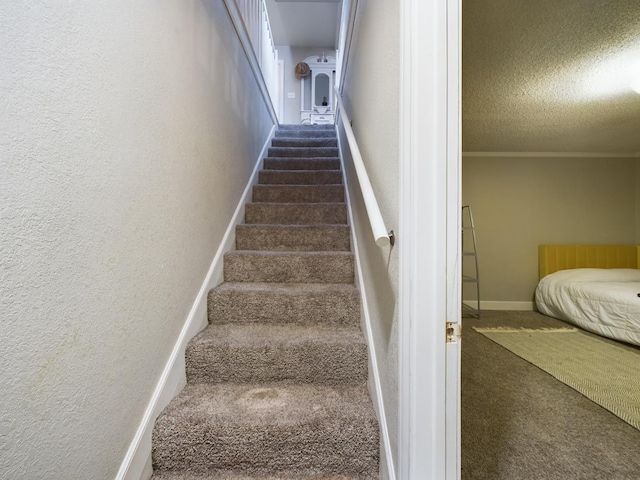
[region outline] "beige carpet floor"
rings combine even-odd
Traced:
[[[572,328],[570,324],[533,312],[501,311],[483,311],[480,319],[465,319],[463,323],[462,354],[462,480],[640,480],[640,431],[569,386],[476,331],[472,327],[502,327],[539,329]],[[611,340],[603,339],[605,343],[619,344]]]
[[[620,344],[613,344],[575,328],[549,328],[545,329],[486,327],[474,327],[475,330],[527,361],[540,368],[608,410],[636,428],[640,429],[640,351]]]

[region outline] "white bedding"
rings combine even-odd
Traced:
[[[640,346],[640,274],[640,270],[632,269],[585,269],[563,270],[546,276],[540,281],[536,291],[536,303],[539,311],[546,315],[570,322],[594,333]]]

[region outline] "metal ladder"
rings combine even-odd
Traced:
[[[478,263],[476,237],[474,222],[471,207],[468,205],[462,207],[462,297],[463,301],[462,306],[462,315],[480,318],[480,289]],[[473,291],[473,285],[475,285],[475,299],[467,299],[465,304],[465,292],[469,293]]]

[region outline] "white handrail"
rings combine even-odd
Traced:
[[[336,98],[351,153],[356,173],[362,194],[376,244],[381,247],[394,244],[394,235],[393,231],[388,231],[386,227],[373,190],[360,152],[352,129],[350,120],[347,114],[338,89],[334,88]]]

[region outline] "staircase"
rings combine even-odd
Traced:
[[[186,350],[187,385],[158,418],[153,433],[153,480],[244,480],[267,479],[359,480],[379,478],[379,428],[367,390],[367,348],[359,326],[359,293],[354,284],[354,257],[350,250],[350,235],[334,126],[280,126],[253,191],[253,202],[246,205],[245,223],[236,228],[236,250],[224,256],[224,282],[208,294],[209,326],[192,340]]]

